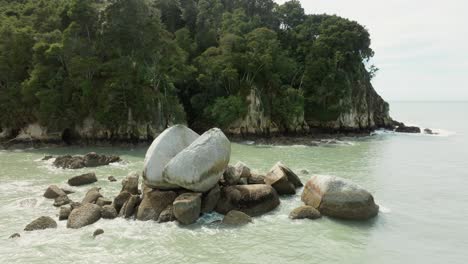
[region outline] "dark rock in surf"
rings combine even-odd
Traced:
[[[98,236],[99,235],[104,234],[104,230],[102,229],[98,229],[93,232],[93,236],[94,238]]]
[[[212,212],[215,208],[217,204],[220,197],[220,189],[219,185],[217,185],[202,197],[202,205],[201,212],[203,213],[207,213]]]
[[[186,225],[192,224],[196,222],[200,215],[201,211],[201,201],[202,203],[201,197],[202,197],[201,193],[184,193],[176,198],[173,204],[173,208],[174,214],[179,223]]]
[[[62,220],[67,220],[72,210],[71,206],[61,206],[60,209],[59,214],[59,218],[60,222]]]
[[[231,210],[225,215],[222,221],[223,224],[230,225],[244,225],[252,222],[252,218],[248,215],[240,211],[235,210]]]
[[[97,182],[97,178],[95,174],[96,173],[87,173],[77,176],[73,177],[68,180],[68,184],[71,186],[79,186],[89,184],[93,184],[91,183]]]
[[[54,199],[60,196],[66,196],[66,193],[56,185],[50,185],[46,190],[43,196],[46,198],[50,199]]]
[[[77,229],[85,226],[90,225],[98,221],[101,217],[101,207],[95,204],[87,203],[86,203],[75,209],[71,212],[68,218],[67,224],[67,228]]]
[[[115,206],[109,205],[104,205],[106,206],[102,206],[101,211],[101,217],[104,219],[113,219],[117,217],[118,215],[118,213],[114,207]]]
[[[51,228],[57,228],[57,224],[55,220],[50,217],[46,216],[43,216],[36,219],[26,226],[24,230],[27,231],[41,230]]]
[[[53,206],[58,207],[60,207],[64,205],[68,204],[72,202],[69,198],[69,197],[65,195],[66,196],[60,196],[56,198],[55,198]]]

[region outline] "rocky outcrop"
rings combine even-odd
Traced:
[[[148,149],[145,157],[143,173],[144,182],[147,186],[162,189],[169,189],[178,187],[176,185],[166,182],[163,176],[163,172],[166,165],[178,154],[187,147],[199,137],[199,135],[187,127],[182,125],[177,125],[167,129],[156,138]]]
[[[294,209],[289,215],[289,218],[294,220],[297,219],[312,219],[312,220],[320,218],[321,216],[320,212],[318,210],[311,206],[309,206],[305,205],[307,206],[302,206]]]
[[[195,223],[199,217],[201,212],[201,204],[202,202],[200,193],[184,193],[176,198],[173,204],[173,209],[174,215],[178,222],[184,225],[187,225]]]
[[[403,123],[399,123],[399,127],[398,125],[395,129],[395,132],[404,133],[421,133],[421,129],[419,127],[413,126],[407,126]]]
[[[54,221],[51,217],[45,216],[43,216],[36,219],[26,226],[24,230],[27,231],[41,230],[51,228],[57,228],[57,224],[55,220]]]
[[[85,226],[90,225],[98,221],[101,217],[101,207],[95,204],[87,203],[86,203],[75,209],[71,212],[68,218],[67,224],[67,228],[77,229]]]
[[[252,218],[248,215],[242,212],[235,210],[231,210],[225,215],[222,221],[223,224],[228,225],[244,225],[249,223],[252,222]]]
[[[50,185],[46,190],[43,196],[46,198],[50,199],[54,199],[60,196],[66,196],[66,193],[56,185]]]
[[[375,217],[378,213],[379,209],[378,205],[375,204],[373,196],[367,191],[361,187],[349,181],[342,178],[331,176],[312,176],[305,186],[301,199],[305,204],[313,207],[319,210],[321,214],[342,219],[363,220]]]
[[[278,161],[278,163],[274,165],[272,169],[268,172],[264,179],[265,183],[272,186],[276,190],[279,195],[292,195],[296,193],[296,188],[302,187],[303,185],[298,176],[282,163]]]
[[[87,173],[85,174],[79,175],[71,178],[68,180],[68,184],[71,186],[79,186],[89,184],[96,182],[97,182],[97,178],[95,174],[96,173]]]
[[[116,156],[112,156],[100,155],[92,152],[82,156],[76,156],[66,155],[57,157],[54,161],[53,165],[59,168],[70,169],[78,169],[86,167],[95,167],[108,165],[108,164],[121,161],[120,157]]]
[[[251,216],[258,216],[271,211],[277,207],[280,203],[279,197],[276,191],[269,185],[256,184],[254,185],[242,185],[230,186],[222,188],[220,198],[216,207],[216,211],[222,214],[226,214],[232,210],[237,210],[245,213]]]
[[[164,169],[163,174],[164,181],[176,186],[179,186],[186,189],[197,192],[205,192],[214,187],[221,178],[223,173],[229,162],[231,151],[231,143],[220,129],[215,128],[208,131],[198,138],[191,144],[171,159]]]

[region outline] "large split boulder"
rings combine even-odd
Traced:
[[[177,196],[177,194],[173,191],[169,191],[153,190],[149,189],[143,194],[143,198],[139,206],[137,215],[136,219],[143,221],[152,220],[157,221],[160,215],[168,206],[172,205]]]
[[[24,230],[27,231],[41,230],[51,228],[57,228],[57,224],[55,220],[50,217],[46,216],[43,216],[36,219],[26,226]]]
[[[79,207],[71,211],[71,212],[68,218],[67,224],[67,228],[77,229],[85,226],[90,225],[98,221],[101,217],[101,207],[95,204],[88,203],[84,204],[83,204]]]
[[[280,203],[279,197],[274,188],[269,185],[263,184],[255,184],[253,185],[240,185],[230,186],[222,188],[220,198],[216,207],[216,211],[222,214],[226,214],[232,210],[237,210],[245,213],[251,216],[258,216],[271,211],[277,207]]]
[[[206,132],[174,157],[170,161],[166,166],[163,172],[163,177],[165,181],[173,185],[197,192],[204,192],[208,191],[216,185],[221,178],[230,160],[231,148],[230,142],[220,129],[215,128]]]
[[[174,215],[180,224],[187,225],[195,223],[199,217],[201,212],[201,205],[202,201],[201,197],[202,197],[201,193],[183,193],[176,198],[173,204],[173,211]]]
[[[298,176],[291,170],[286,166],[280,162],[277,162],[271,169],[267,174],[264,179],[266,184],[270,185],[281,195],[292,195],[296,193],[296,188],[304,186],[303,185]]]
[[[373,196],[369,192],[358,185],[348,180],[339,177],[331,176],[317,175],[312,177],[306,184],[301,198],[304,203],[319,210],[321,214],[342,219],[363,220],[371,218],[377,215],[379,210],[379,206],[375,204]]]
[[[160,189],[168,189],[177,188],[178,186],[165,181],[163,177],[163,171],[168,162],[197,139],[199,135],[184,125],[176,125],[167,129],[156,138],[151,145],[148,150],[145,157],[143,175],[144,181],[147,186]]]

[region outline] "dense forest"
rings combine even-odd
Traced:
[[[0,128],[21,128],[28,124],[37,123],[55,132],[79,126],[87,119],[93,120],[112,133],[118,134],[120,130],[141,137],[142,132],[137,127],[160,129],[178,122],[185,122],[199,131],[214,125],[226,129],[248,116],[255,98],[268,123],[274,124],[281,132],[290,130],[305,120],[312,120],[316,124],[336,120],[343,114],[352,111],[355,96],[365,87],[371,90],[370,80],[377,69],[368,63],[373,54],[368,31],[356,22],[336,16],[306,14],[299,1],[292,0],[280,5],[271,0],[0,0]],[[388,112],[388,104],[378,107]]]

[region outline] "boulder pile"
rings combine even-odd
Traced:
[[[60,156],[56,157],[52,164],[56,167],[67,169],[78,169],[88,167],[95,167],[107,165],[111,163],[117,162],[121,161],[120,157],[116,156],[112,156],[100,155],[92,152],[82,156],[74,156],[68,155]],[[42,160],[47,160],[53,158],[52,156],[47,156]]]

